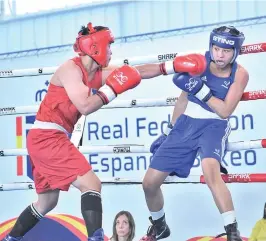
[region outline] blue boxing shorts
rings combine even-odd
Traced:
[[[213,158],[221,162],[226,152],[226,146],[228,142],[228,137],[231,130],[229,122],[227,120],[217,119],[202,119],[192,118],[183,114],[177,120],[173,128],[167,138],[159,148],[153,157],[149,167],[164,172],[175,172],[178,177],[185,178],[188,176],[198,154],[201,159],[208,158]]]

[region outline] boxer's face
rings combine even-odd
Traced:
[[[222,68],[226,66],[230,63],[232,59],[234,54],[234,50],[233,48],[227,49],[219,47],[215,45],[213,45],[212,50],[212,52],[215,64],[219,67]]]
[[[105,67],[107,67],[109,64],[111,60],[112,51],[111,50],[111,43],[107,45],[107,51],[106,49],[107,57],[107,62]]]
[[[116,230],[118,237],[128,237],[130,233],[131,230],[130,229],[129,221],[126,215],[122,215],[118,217],[116,221]]]

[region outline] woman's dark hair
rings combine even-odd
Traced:
[[[134,239],[135,235],[135,222],[133,217],[131,213],[127,211],[119,211],[121,212],[117,213],[114,219],[113,224],[113,232],[112,241],[118,241],[118,237],[116,229],[116,224],[117,220],[120,216],[125,215],[127,217],[129,224],[130,229],[129,236],[128,235],[127,241],[132,241]]]

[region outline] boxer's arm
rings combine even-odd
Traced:
[[[96,95],[89,96],[90,91],[88,87],[83,83],[82,78],[82,73],[79,68],[79,67],[75,65],[72,61],[68,61],[63,65],[60,68],[58,72],[58,77],[62,85],[65,89],[71,101],[75,106],[81,114],[86,115],[93,112],[97,110],[103,106],[103,103],[100,97]]]
[[[162,75],[162,73],[160,69],[160,64],[143,64],[145,65],[141,65],[135,66],[140,73],[142,77],[142,79],[148,79],[156,77]]]
[[[142,79],[147,79],[159,76],[160,75],[162,75],[159,64],[146,64],[142,65],[134,66],[139,72],[141,76]],[[104,84],[106,80],[106,79],[111,73],[113,71],[119,67],[117,66],[109,66],[105,68],[103,68],[102,73],[102,84]]]
[[[86,115],[96,111],[100,108],[105,104],[107,104],[116,98],[118,95],[123,93],[138,86],[141,81],[141,77],[138,71],[133,67],[125,65],[121,67],[116,69],[107,77],[106,82],[98,91],[95,95],[90,96],[90,91],[88,87],[82,82],[82,74],[80,69],[73,62],[73,65],[70,61],[62,67],[60,72],[58,72],[58,76],[63,87],[65,88],[68,95],[73,104],[74,104],[81,114]]]
[[[177,101],[176,102],[172,116],[171,123],[173,125],[174,125],[178,117],[184,113],[187,107],[188,101],[188,97],[187,99],[188,94],[184,91],[182,91]]]
[[[236,73],[234,82],[231,86],[224,101],[213,96],[206,102],[221,118],[225,119],[229,117],[233,112],[237,106],[239,102],[240,101],[246,87],[249,79],[249,75],[247,71],[242,67],[239,65]]]
[[[162,75],[166,75],[175,73],[180,72],[187,72],[193,75],[199,75],[203,73],[205,71],[206,67],[206,60],[204,56],[200,54],[187,54],[189,55],[179,56],[175,56],[174,60],[163,62],[165,63],[146,64],[134,66],[138,71],[140,73],[141,79],[148,79],[156,77]],[[109,67],[103,69],[102,74],[102,83],[105,83],[106,78],[107,78],[114,69],[118,68],[118,66],[107,66]]]

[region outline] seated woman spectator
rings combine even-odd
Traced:
[[[131,213],[127,211],[120,211],[115,217],[113,223],[113,234],[111,238],[111,241],[131,241],[134,239],[135,235],[135,224],[134,219]]]

